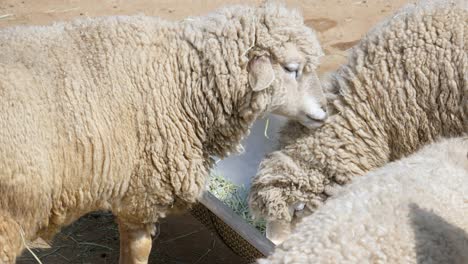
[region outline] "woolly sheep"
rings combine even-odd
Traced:
[[[468,202],[468,136],[442,140],[427,146],[409,157],[393,162],[354,180],[348,185],[342,188],[320,208],[310,216],[303,219],[286,241],[276,248],[274,253],[266,259],[258,260],[259,264],[316,263],[450,263],[457,264],[468,263]]]
[[[267,219],[267,236],[276,243],[280,243],[300,219],[316,210],[333,192],[334,186],[348,183],[352,178],[412,153],[435,138],[457,136],[468,133],[468,80],[467,76],[468,68],[467,41],[468,31],[468,1],[431,1],[408,6],[367,34],[351,52],[348,62],[322,83],[330,102],[330,116],[323,126],[309,133],[294,122],[286,127],[282,136],[283,145],[281,150],[269,154],[261,163],[251,188],[249,203],[254,215]]]
[[[280,5],[268,3],[260,7],[236,6],[223,9],[204,17],[196,17],[177,22],[142,16],[94,18],[42,27],[17,27],[0,31],[0,220],[0,263],[12,263],[23,248],[22,233],[27,241],[39,236],[48,239],[62,226],[93,210],[110,210],[116,215],[121,237],[120,263],[146,263],[151,249],[151,235],[156,221],[167,214],[186,209],[196,201],[204,186],[213,161],[212,156],[224,157],[236,149],[256,118],[270,111],[295,119],[310,127],[318,126],[327,115],[321,106],[325,101],[314,70],[322,53],[314,32],[304,25],[301,15]]]

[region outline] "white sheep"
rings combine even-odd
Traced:
[[[468,263],[468,136],[442,140],[427,146],[409,157],[390,163],[361,177],[356,178],[348,185],[342,188],[320,208],[311,215],[302,220],[286,241],[276,248],[274,253],[266,259],[258,260],[258,264],[319,263],[448,263],[459,264]]]
[[[362,175],[389,162],[410,154],[436,138],[457,136],[468,133],[468,40],[468,1],[427,1],[408,6],[367,34],[351,52],[348,62],[321,84],[328,93],[332,115],[323,126],[313,131],[304,131],[300,125],[292,124],[283,131],[283,149],[270,154],[261,162],[259,171],[252,184],[249,203],[254,215],[267,219],[267,236],[279,244],[300,218],[311,213],[323,204],[333,193],[334,186],[348,183],[353,177]]]
[[[318,126],[327,115],[321,106],[325,101],[314,69],[322,52],[314,32],[304,25],[302,16],[297,12],[272,3],[267,3],[259,7],[237,6],[223,9],[209,15],[173,22],[142,16],[93,18],[45,26],[19,27],[0,30],[0,263],[13,263],[23,248],[22,233],[27,241],[39,236],[49,239],[61,227],[72,222],[85,213],[95,210],[110,210],[116,215],[121,236],[120,263],[146,263],[151,249],[151,234],[154,230],[154,223],[169,213],[185,210],[195,202],[203,189],[213,162],[212,156],[224,157],[236,149],[256,118],[270,111],[295,119],[310,127]]]

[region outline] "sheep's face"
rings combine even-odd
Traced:
[[[286,221],[282,220],[276,220],[274,221],[267,221],[266,226],[266,237],[276,245],[278,245],[285,241],[290,234],[292,230],[292,226],[291,222]]]
[[[266,237],[270,240],[276,245],[280,244],[288,238],[291,233],[295,228],[299,222],[301,222],[303,218],[307,216],[312,214],[312,212],[304,202],[297,202],[289,205],[289,211],[292,217],[291,221],[283,220],[271,220],[266,222]]]
[[[320,184],[323,179],[320,175],[313,175],[309,173],[305,173],[290,156],[281,151],[276,151],[268,154],[264,160],[260,163],[257,175],[253,179],[249,194],[249,208],[255,217],[261,219],[265,219],[267,223],[266,228],[266,233],[268,238],[277,244],[282,242],[302,219],[310,215],[323,204],[323,197],[316,194],[326,191],[331,194],[336,189],[325,188]]]
[[[249,70],[249,82],[253,90],[257,92],[267,88],[271,91],[271,102],[269,108],[271,112],[299,122],[309,128],[315,128],[319,126],[323,123],[327,116],[325,109],[326,100],[319,80],[313,67],[307,64],[304,56],[293,43],[286,43],[282,48],[265,55],[257,55],[250,61]]]

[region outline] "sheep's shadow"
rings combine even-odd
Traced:
[[[412,203],[410,205],[410,220],[415,236],[415,246],[417,261],[418,264],[435,263],[441,263],[464,264],[468,263],[468,234],[463,230],[449,223],[439,216],[432,212],[419,207],[417,204]]]

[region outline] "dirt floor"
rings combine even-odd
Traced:
[[[200,264],[204,263],[235,264],[244,263],[242,259],[236,255],[218,238],[216,234],[210,231],[189,214],[172,217],[161,220],[158,226],[160,231],[154,241],[149,263],[166,264]],[[118,263],[119,253],[119,239],[117,227],[111,213],[97,212],[86,215],[70,226],[66,228],[55,237],[51,247],[40,249],[32,249],[44,264],[73,263],[88,264],[95,263]],[[29,252],[25,252],[18,260],[18,264],[37,263]]]
[[[97,0],[0,0],[0,28],[14,25],[47,24],[55,21],[72,19],[78,17],[144,13],[148,15],[155,15],[173,20],[195,15],[201,15],[221,6],[236,3],[257,3],[261,1],[252,1],[231,0],[227,1],[211,0]],[[358,41],[371,27],[405,3],[414,1],[402,0],[292,0],[286,1],[290,7],[299,7],[302,11],[307,24],[316,29],[326,54],[322,61],[321,73],[334,69],[345,60],[346,51]],[[111,215],[104,213],[93,213],[82,218],[59,234],[49,249],[34,249],[43,263],[117,263],[119,247],[117,230]],[[182,215],[162,220],[160,224],[161,231],[153,246],[150,263],[242,263],[241,259],[235,255],[214,235],[189,215]],[[17,263],[36,263],[27,251]]]

